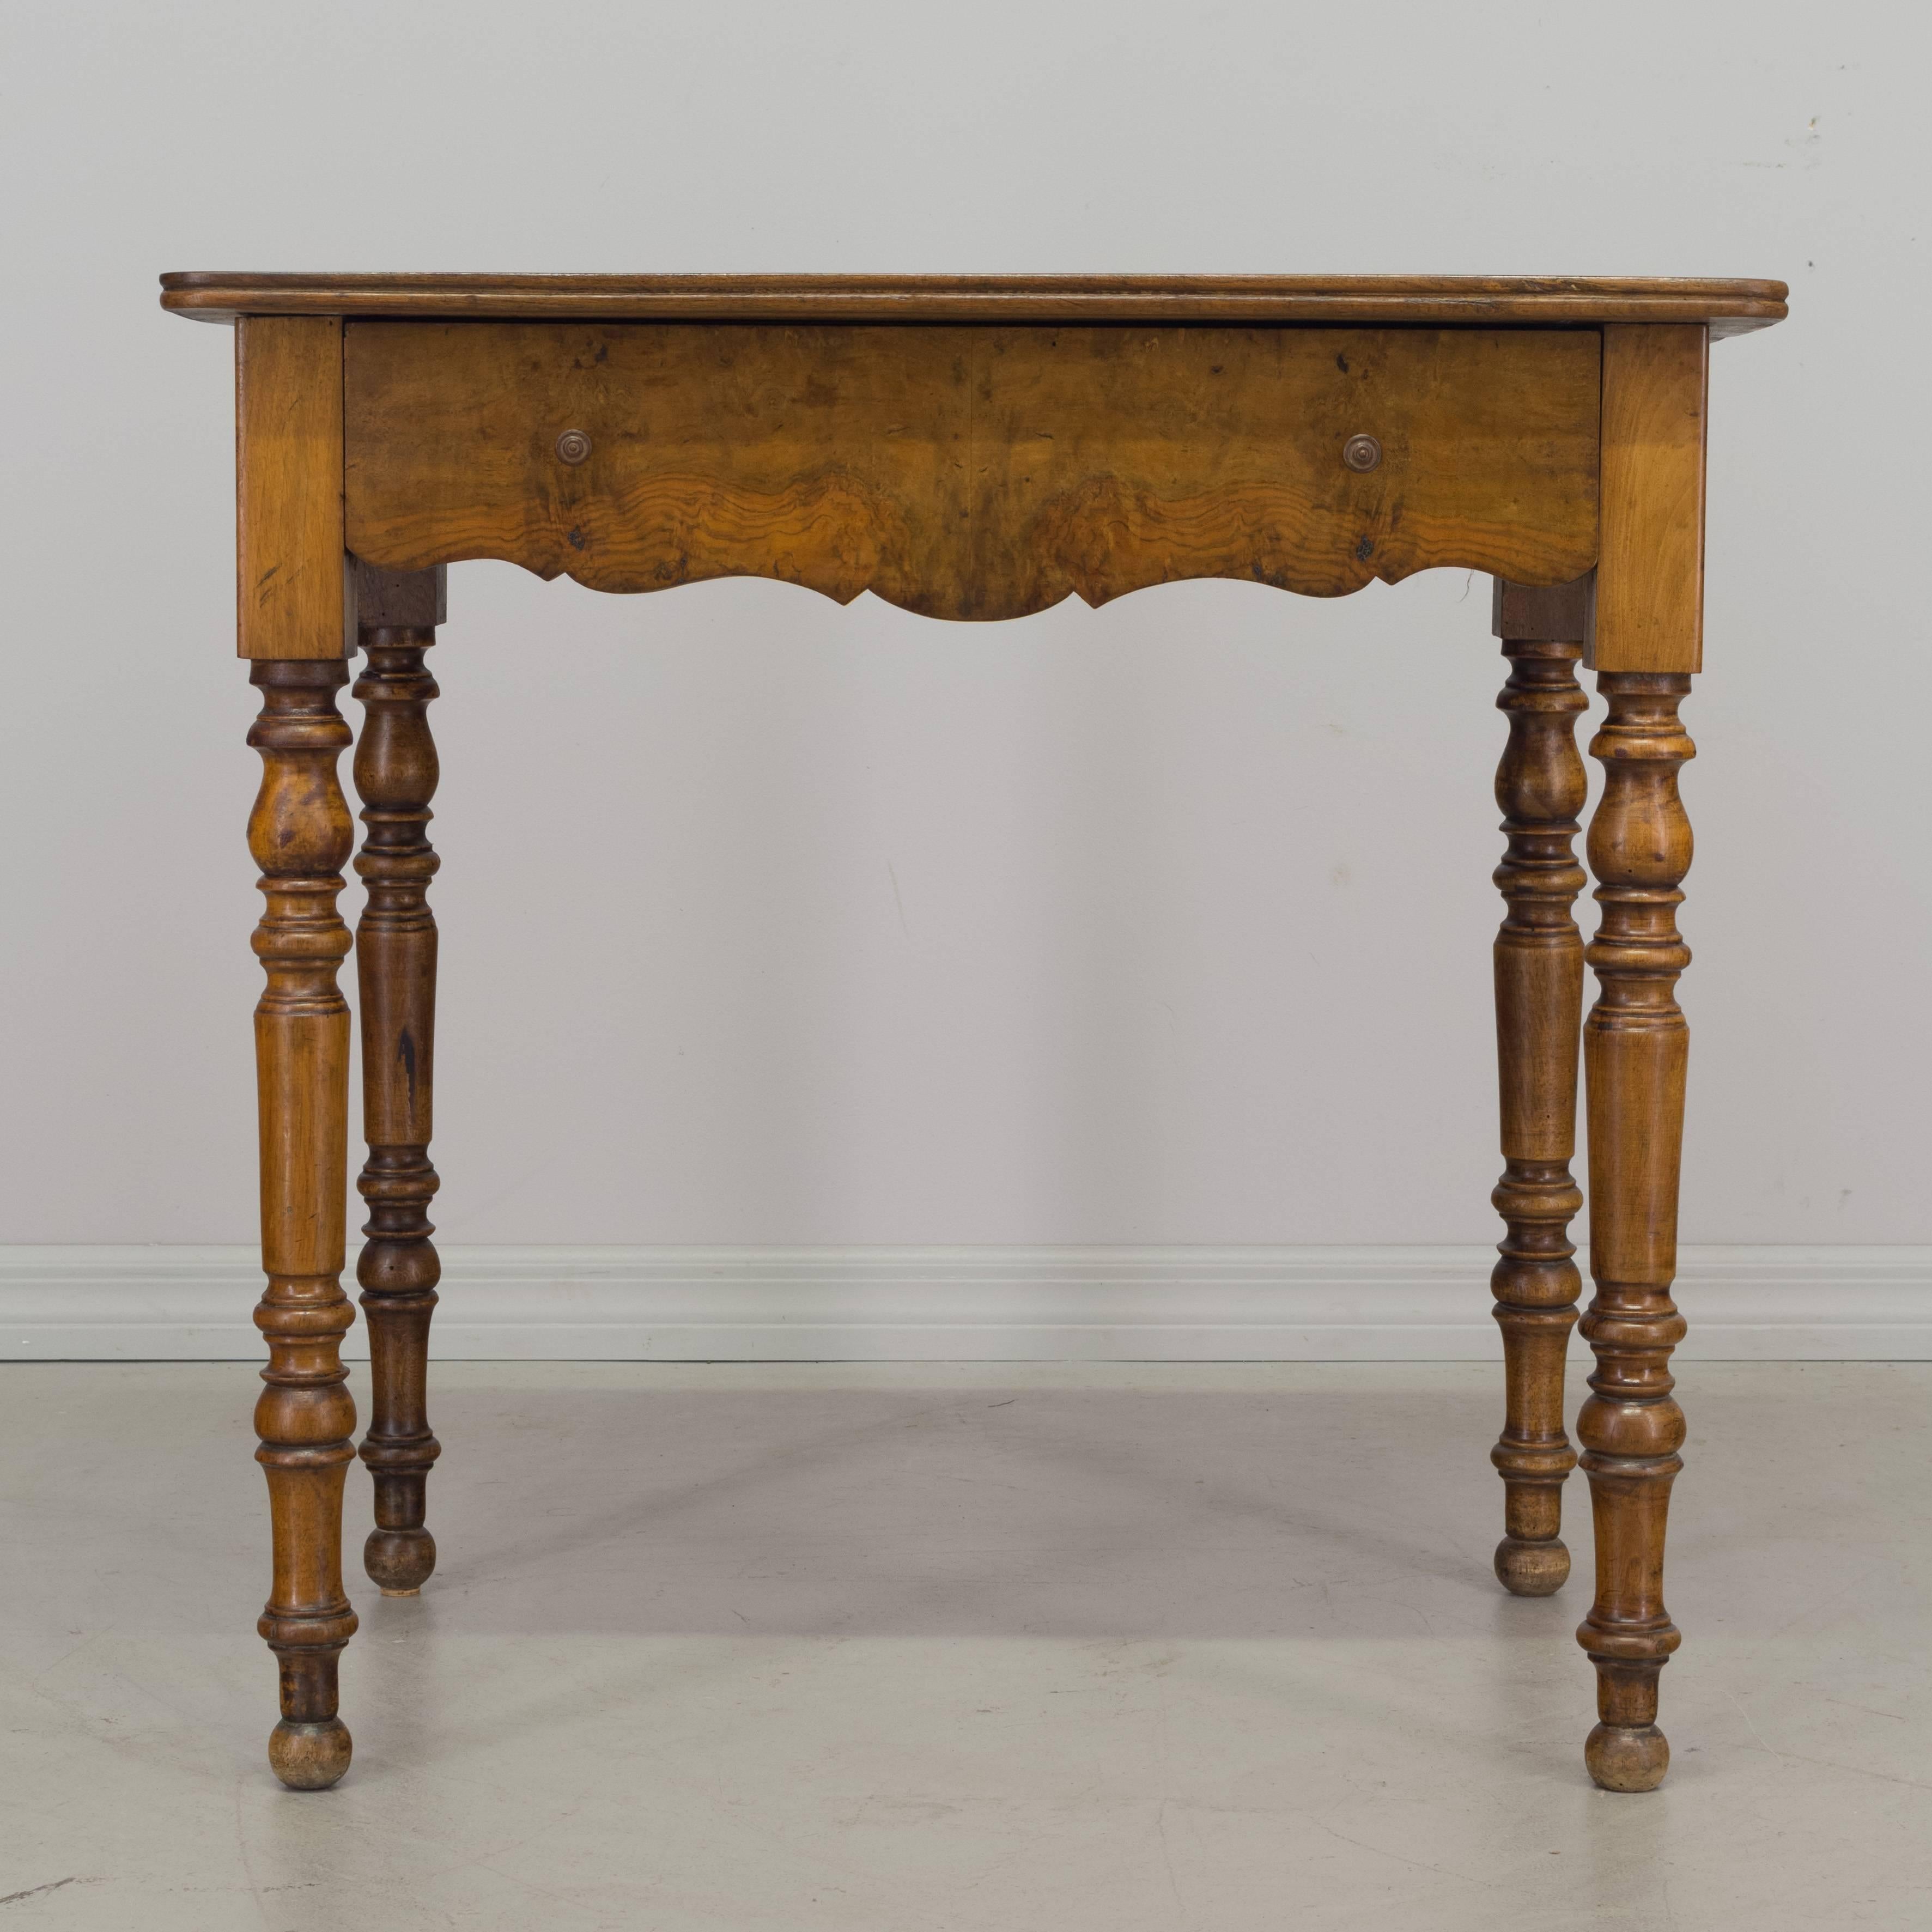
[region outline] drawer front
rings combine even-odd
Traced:
[[[394,569],[488,556],[619,592],[745,574],[798,583],[845,602],[864,591],[932,616],[990,620],[1028,614],[1076,594],[1096,605],[1144,585],[1198,577],[1245,578],[1309,595],[1334,596],[1438,566],[1483,570],[1532,584],[1574,579],[1596,561],[1601,338],[1594,330],[367,322],[344,326],[346,540],[356,554]]]

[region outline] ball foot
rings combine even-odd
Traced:
[[[1563,1586],[1570,1572],[1570,1556],[1565,1545],[1558,1538],[1532,1542],[1506,1536],[1498,1546],[1494,1556],[1494,1570],[1500,1582],[1514,1595],[1540,1597],[1552,1594]]]
[[[268,1756],[272,1768],[284,1785],[296,1790],[320,1790],[334,1786],[348,1769],[353,1750],[350,1734],[338,1717],[315,1721],[280,1720],[271,1734]]]
[[[1624,1792],[1646,1792],[1656,1789],[1664,1780],[1670,1760],[1667,1741],[1657,1726],[1624,1726],[1600,1724],[1591,1732],[1585,1747],[1586,1765],[1596,1784],[1606,1790]]]
[[[424,1528],[395,1530],[378,1528],[371,1532],[364,1545],[364,1558],[366,1573],[384,1595],[416,1594],[434,1569],[436,1552],[433,1536]]]

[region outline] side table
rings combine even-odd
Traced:
[[[1685,1325],[1671,1300],[1688,1030],[1674,988],[1690,957],[1675,925],[1692,844],[1677,775],[1694,749],[1677,716],[1701,659],[1705,427],[1709,343],[1781,320],[1786,290],[1776,281],[1485,278],[437,276],[192,273],[163,277],[164,308],[236,327],[239,648],[262,703],[249,740],[266,767],[248,830],[267,908],[254,940],[267,981],[256,1010],[266,1386],[255,1415],[273,1522],[273,1588],[259,1628],[280,1661],[281,1712],[268,1756],[286,1784],[324,1789],[350,1764],[337,1664],[357,1624],[340,1576],[340,1513],[356,1418],[342,1364],[350,1011],[336,978],[352,939],[335,907],[354,838],[336,766],[352,736],[334,702],[358,649],[364,909],[357,928],[368,1219],[357,1274],[372,1345],[372,1418],[359,1449],[375,1486],[366,1569],[386,1594],[414,1594],[432,1571],[426,1349],[439,1271],[429,1220],[436,934],[426,892],[439,862],[426,836],[438,766],[426,715],[448,564],[490,557],[618,592],[750,574],[951,620],[996,620],[1192,577],[1238,576],[1321,597],[1442,566],[1490,573],[1509,736],[1496,782],[1508,846],[1495,879],[1508,907],[1494,948],[1505,1234],[1492,1281],[1507,1362],[1500,1581],[1518,1594],[1549,1595],[1567,1580],[1560,1494],[1577,1456],[1564,1430],[1564,1360],[1581,1286],[1568,1228],[1584,1199],[1571,1175],[1580,1045],[1588,1102],[1592,1389],[1576,1424],[1595,1518],[1596,1590],[1577,1636],[1597,1669],[1599,1719],[1584,1752],[1597,1784],[1618,1792],[1654,1789],[1670,1755],[1656,1720],[1659,1673],[1680,1641],[1661,1597],[1666,1508],[1685,1430],[1668,1364]],[[1608,710],[1591,747],[1605,778],[1586,844],[1601,916],[1586,950],[1570,909],[1586,878],[1572,850],[1586,784],[1574,740],[1581,660]],[[1584,1018],[1585,962],[1600,990]]]

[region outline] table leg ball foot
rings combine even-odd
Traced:
[[[1497,1578],[1510,1592],[1522,1597],[1549,1596],[1559,1590],[1568,1580],[1570,1569],[1570,1553],[1559,1539],[1528,1542],[1508,1536],[1497,1546],[1493,1564]]]
[[[434,1537],[424,1528],[393,1530],[379,1528],[372,1531],[365,1542],[364,1557],[366,1573],[384,1595],[410,1595],[417,1594],[434,1568],[436,1552]]]
[[[271,1766],[284,1785],[296,1790],[320,1790],[336,1784],[349,1767],[353,1748],[350,1732],[338,1717],[314,1721],[280,1720],[270,1736],[268,1754]]]
[[[1596,1784],[1606,1790],[1624,1792],[1647,1792],[1656,1789],[1664,1780],[1670,1761],[1670,1749],[1664,1734],[1654,1724],[1625,1727],[1600,1724],[1591,1732],[1585,1746],[1586,1765]]]

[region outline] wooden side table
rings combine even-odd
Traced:
[[[532,277],[179,274],[163,277],[164,308],[236,328],[239,646],[263,704],[249,739],[266,766],[248,831],[267,908],[254,939],[268,982],[256,1011],[266,1387],[256,1414],[273,1520],[273,1588],[259,1628],[280,1660],[281,1712],[268,1756],[286,1784],[326,1788],[350,1762],[336,1690],[338,1656],[357,1627],[340,1577],[340,1510],[355,1418],[342,1364],[349,1011],[336,979],[352,940],[335,908],[353,836],[336,767],[352,736],[334,703],[358,647],[364,910],[357,928],[369,1217],[357,1274],[370,1328],[374,1413],[359,1450],[375,1484],[366,1568],[386,1594],[414,1594],[434,1565],[424,1493],[438,1449],[425,1410],[427,1341],[439,1272],[429,1220],[436,930],[425,896],[438,862],[425,834],[438,768],[426,716],[447,564],[484,556],[622,592],[739,574],[776,577],[848,602],[864,590],[932,617],[992,620],[1191,577],[1237,576],[1324,597],[1444,566],[1492,573],[1509,735],[1496,783],[1508,846],[1496,879],[1508,908],[1494,948],[1506,1232],[1492,1282],[1507,1364],[1500,1580],[1519,1594],[1550,1594],[1567,1578],[1559,1499],[1576,1456],[1563,1429],[1563,1360],[1580,1286],[1567,1228],[1583,1199],[1570,1174],[1580,1040],[1588,1095],[1592,1377],[1576,1427],[1595,1515],[1596,1596],[1577,1635],[1597,1669],[1600,1720],[1585,1747],[1592,1776],[1614,1791],[1654,1788],[1669,1760],[1655,1719],[1660,1670],[1680,1642],[1660,1593],[1666,1508],[1684,1432],[1668,1364],[1684,1325],[1671,1299],[1687,1034],[1674,986],[1690,957],[1674,922],[1692,848],[1677,772],[1694,750],[1676,715],[1700,663],[1708,344],[1785,315],[1781,283],[1534,278]],[[1587,950],[1570,913],[1586,878],[1571,851],[1586,782],[1574,740],[1579,658],[1594,672],[1609,713],[1591,747],[1605,778],[1586,844],[1602,914]],[[1585,960],[1600,992],[1582,1017]]]

